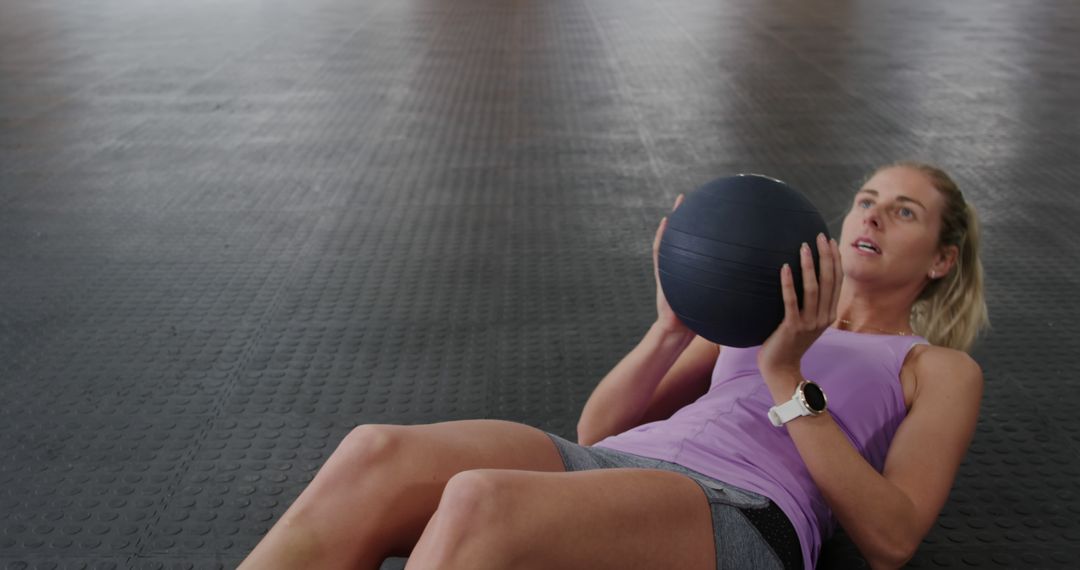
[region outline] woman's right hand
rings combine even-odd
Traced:
[[[680,321],[671,308],[666,299],[659,279],[658,258],[659,249],[663,234],[667,226],[668,218],[664,217],[661,222],[656,233],[653,244],[653,253],[654,275],[656,283],[657,307],[658,314],[657,323],[662,329],[675,333],[694,335],[694,333]],[[677,198],[672,211],[676,210],[685,198],[681,193]]]

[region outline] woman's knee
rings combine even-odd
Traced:
[[[445,519],[450,519],[459,525],[479,525],[490,529],[499,527],[500,519],[508,518],[508,513],[512,511],[510,487],[506,478],[494,473],[490,470],[481,469],[460,472],[449,479],[442,495],[438,509]]]
[[[447,483],[437,510],[438,527],[432,531],[436,542],[441,542],[443,553],[454,557],[467,556],[471,552],[482,552],[486,561],[500,560],[505,555],[512,555],[516,547],[511,539],[516,535],[512,522],[523,514],[513,510],[511,487],[507,479],[483,469],[460,472],[452,477]]]
[[[343,439],[332,455],[327,466],[332,462],[336,468],[365,470],[388,465],[394,457],[400,455],[406,441],[405,426],[382,424],[365,424],[352,429]]]

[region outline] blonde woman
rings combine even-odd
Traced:
[[[497,420],[467,420],[415,426],[362,425],[347,436],[316,477],[250,555],[241,568],[378,568],[387,556],[409,556],[407,569],[618,569],[814,568],[822,543],[840,523],[872,568],[897,568],[910,559],[939,516],[975,430],[983,388],[983,372],[967,352],[988,322],[983,293],[977,216],[948,175],[930,165],[902,162],[877,169],[855,193],[838,242],[820,238],[802,251],[804,302],[799,310],[789,269],[777,273],[787,311],[783,322],[761,347],[720,347],[693,334],[673,314],[657,282],[658,318],[640,343],[596,387],[579,419],[577,444],[527,425]],[[820,252],[820,283],[813,270],[809,247]],[[653,246],[654,264],[666,217],[657,230]]]

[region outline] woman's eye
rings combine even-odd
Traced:
[[[911,219],[915,218],[914,211],[910,209],[902,206],[899,210],[903,217]],[[862,199],[857,202],[858,206],[859,205],[867,204],[871,202],[869,199]]]

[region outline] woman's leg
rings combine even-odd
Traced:
[[[543,431],[524,424],[498,420],[463,420],[411,426],[377,424],[360,426],[348,434],[308,486],[241,565],[240,569],[347,568],[377,569],[387,556],[408,556],[439,504],[446,482],[458,472],[479,469],[510,469],[559,472],[564,471],[562,460],[552,441]]]
[[[457,475],[448,485],[439,508],[408,561],[406,570],[645,570],[675,568],[683,570],[717,570],[717,540],[723,541],[725,568],[775,568],[775,559],[739,554],[753,551],[740,540],[758,532],[732,507],[728,516],[741,518],[742,527],[730,527],[720,519],[722,536],[715,536],[710,502],[699,485],[683,474],[663,470],[612,468],[565,473],[542,473],[506,470],[476,470]]]

